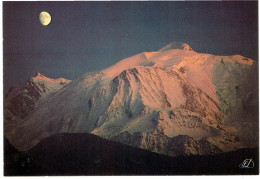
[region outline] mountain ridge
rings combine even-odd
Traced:
[[[255,107],[257,104],[256,99],[247,97],[257,95],[257,86],[250,86],[250,96],[247,90],[248,82],[256,73],[257,67],[253,60],[239,55],[227,56],[216,56],[209,54],[201,54],[189,49],[176,49],[174,44],[170,44],[166,50],[160,50],[156,52],[145,52],[122,60],[104,70],[84,74],[70,82],[38,102],[36,106],[25,116],[22,122],[14,127],[5,128],[5,135],[16,148],[25,151],[31,148],[44,138],[57,133],[91,133],[111,140],[115,139],[124,143],[126,139],[134,142],[135,134],[141,133],[143,140],[137,147],[159,153],[163,152],[173,156],[178,155],[204,154],[213,152],[230,151],[245,147],[245,143],[250,138],[252,147],[257,145],[257,140],[255,136],[258,132],[256,128],[252,128],[257,122],[256,116],[252,116],[247,120],[240,119],[238,115],[233,115],[238,109],[242,114],[247,115],[247,109],[243,106],[250,106]],[[168,144],[176,136],[187,136],[184,141],[189,141],[178,145],[184,145],[183,151],[176,154]],[[235,116],[239,124],[233,125],[227,124]],[[250,123],[242,134],[238,129],[246,123]],[[210,151],[200,151],[203,145],[207,145]],[[125,131],[130,135],[124,140]],[[134,143],[125,142],[129,145],[137,145]],[[16,140],[17,136],[21,136],[20,141]],[[253,129],[250,136],[247,131]],[[28,130],[34,126],[35,130]],[[177,47],[184,45],[180,43]],[[9,122],[5,121],[9,127]]]
[[[258,148],[248,149],[241,149],[231,152],[212,155],[196,155],[173,157],[159,154],[138,148],[129,146],[118,142],[107,140],[91,134],[71,134],[57,134],[44,139],[30,150],[25,153],[19,153],[5,138],[4,150],[5,154],[4,173],[5,176],[44,176],[48,175],[55,176],[71,175],[75,176],[82,175],[182,175],[229,174],[251,174],[255,175],[259,174],[259,159]],[[251,158],[255,164],[253,168],[247,169],[238,167],[246,158]]]

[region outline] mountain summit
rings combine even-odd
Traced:
[[[43,101],[46,97],[51,95],[58,91],[71,81],[64,78],[52,79],[45,76],[39,73],[38,73],[33,77],[32,77],[23,85],[17,85],[12,87],[8,92],[5,98],[5,121],[9,121],[6,124],[5,128],[8,129],[11,125],[11,129],[13,125],[18,125],[23,122],[23,119],[28,116],[30,112],[32,112],[37,105],[39,101]]]
[[[188,44],[180,42],[171,42],[171,43],[165,46],[158,51],[163,51],[175,49],[187,50],[188,51],[193,51],[193,50]]]
[[[154,152],[171,156],[186,155],[203,155],[214,154],[245,147],[255,147],[258,141],[257,136],[258,129],[257,120],[258,89],[257,82],[257,66],[254,60],[239,55],[227,56],[218,56],[210,54],[201,54],[194,51],[186,44],[174,42],[155,52],[144,52],[122,60],[104,70],[84,74],[67,84],[53,82],[58,80],[39,79],[26,82],[31,84],[16,95],[5,100],[5,136],[19,151],[27,151],[45,138],[54,134],[63,133],[91,133],[109,139]],[[37,99],[31,103],[27,104],[28,99]],[[47,93],[42,89],[54,89]],[[248,80],[253,81],[249,85]]]

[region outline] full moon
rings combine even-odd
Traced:
[[[47,26],[51,21],[51,17],[49,13],[44,11],[40,13],[39,18],[40,21],[43,26]]]

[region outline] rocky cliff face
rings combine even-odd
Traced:
[[[40,100],[44,100],[45,97],[54,93],[61,89],[63,87],[71,81],[63,78],[55,79],[51,79],[42,75],[43,74],[37,73],[36,76],[32,77],[23,85],[18,85],[14,86],[10,89],[5,97],[4,108],[5,128],[7,128],[11,127],[10,131],[11,129],[12,131],[12,126],[19,125],[23,122],[26,118],[35,108],[35,107]]]
[[[153,131],[155,132],[139,133],[141,132],[133,133],[132,135],[127,132],[124,132],[112,138],[112,140],[116,141],[136,147],[140,148],[161,154],[172,156],[177,156],[200,155],[207,155],[219,153],[223,152],[221,149],[207,141],[208,140],[199,139],[201,140],[195,140],[194,138],[190,137],[187,135],[180,135],[173,137],[169,137],[161,133],[157,133],[157,131]]]
[[[15,113],[15,101],[21,102],[25,97],[21,99],[10,93],[6,100],[5,113],[16,114],[5,117],[5,135],[18,150],[28,150],[45,137],[58,133],[91,133],[106,138],[151,151],[172,156],[197,154],[201,155],[218,153],[224,151],[229,151],[248,146],[246,134],[251,138],[250,146],[255,147],[257,143],[257,137],[252,137],[258,133],[258,129],[253,127],[258,123],[257,115],[251,115],[250,120],[240,119],[238,110],[245,115],[257,109],[258,102],[252,97],[257,95],[258,85],[249,85],[248,81],[257,75],[256,65],[253,60],[238,55],[232,56],[216,56],[208,54],[201,54],[194,51],[186,44],[178,43],[173,43],[156,52],[145,52],[123,60],[112,66],[98,72],[85,74],[64,86],[67,81],[60,83],[49,83],[43,87],[37,83],[34,92],[26,93],[33,102],[23,103],[18,109],[25,112]],[[21,121],[18,125],[6,128],[13,119]],[[252,129],[250,134],[246,131],[240,132],[241,126],[246,125],[247,130]],[[237,116],[236,124],[231,118]]]

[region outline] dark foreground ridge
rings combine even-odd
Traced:
[[[94,135],[88,134],[57,134],[43,140],[36,146],[26,153],[18,152],[5,138],[4,153],[5,151],[4,162],[4,176],[43,176],[50,175],[59,176],[70,175],[74,176],[81,175],[185,175],[200,175],[204,174],[219,175],[240,174],[238,175],[249,174],[259,174],[258,148],[252,149],[242,149],[235,151],[216,155],[202,156],[196,156],[170,157],[132,147],[116,142],[106,140]],[[242,168],[238,166],[246,159],[252,159],[254,166],[253,168]]]

